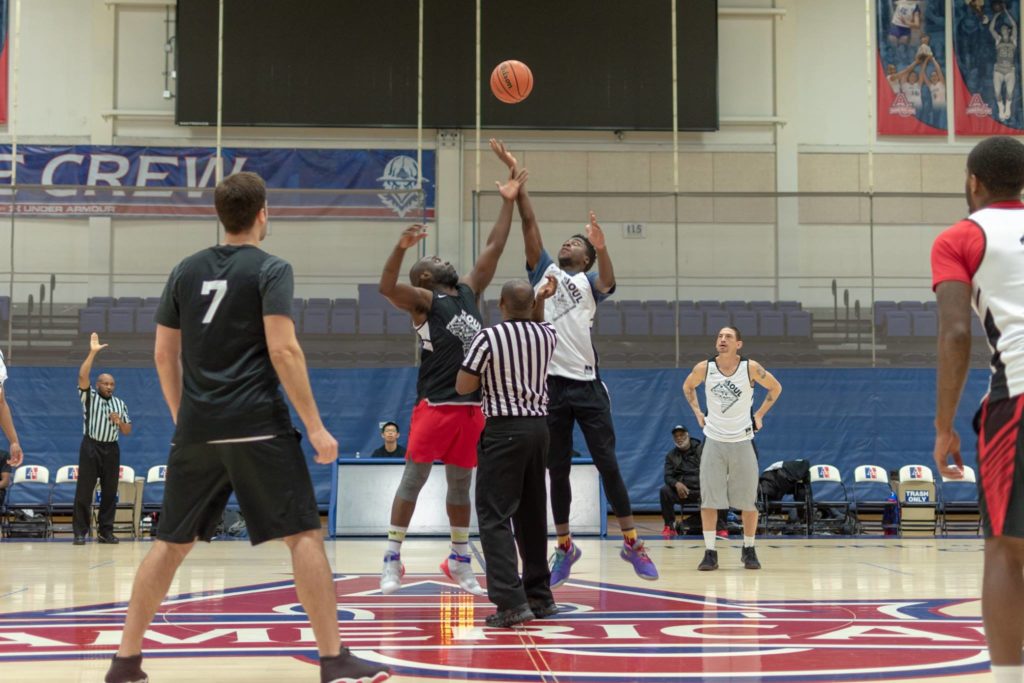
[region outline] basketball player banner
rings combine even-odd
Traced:
[[[946,135],[947,129],[946,85],[944,76],[946,57],[945,31],[946,19],[943,0],[876,0],[877,62],[877,114],[879,135]]]
[[[143,218],[214,218],[212,189],[217,175],[214,148],[107,146],[58,146],[18,145],[16,189],[1,189],[12,181],[11,145],[0,145],[0,215],[13,211],[24,217],[40,216],[45,218],[100,216]],[[433,219],[435,208],[435,151],[422,151],[422,191],[416,191],[419,172],[416,150],[303,149],[241,148],[222,150],[224,175],[248,170],[262,175],[270,191],[268,201],[273,217],[291,219]]]
[[[1019,32],[1020,22],[1020,0],[967,0],[954,3],[953,20],[954,51],[955,57],[952,74],[956,113],[956,134],[961,135],[988,136],[993,135],[1020,135],[1024,129],[1019,82],[1020,60]]]
[[[9,51],[8,28],[9,0],[0,0],[0,123],[8,123],[8,71]]]

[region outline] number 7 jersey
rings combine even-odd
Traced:
[[[273,436],[290,432],[293,428],[276,373],[270,361],[263,321],[265,315],[290,315],[294,287],[292,267],[287,262],[252,245],[221,245],[202,250],[183,260],[174,268],[165,287],[156,316],[158,325],[181,330],[183,389],[174,441],[178,445],[191,443]]]

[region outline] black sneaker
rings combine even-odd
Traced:
[[[530,602],[530,609],[536,619],[542,619],[557,614],[559,611],[557,604],[553,602],[544,603],[538,602]]]
[[[86,540],[84,536],[79,536],[75,535],[73,541],[73,545],[84,545],[86,544]]]
[[[119,544],[119,539],[112,534],[102,535],[103,534],[97,536],[97,542],[103,544]]]
[[[148,676],[141,668],[142,654],[129,657],[119,657],[115,655],[112,659],[110,667],[104,679],[105,683],[148,683]]]
[[[510,628],[514,626],[531,620],[535,618],[535,614],[530,608],[528,604],[523,604],[514,608],[500,610],[493,614],[486,617],[485,622],[487,626],[497,628]]]
[[[761,565],[757,557],[755,548],[752,546],[748,547],[743,547],[741,553],[741,559],[746,569],[755,570],[761,569]]]
[[[710,571],[718,569],[718,555],[716,550],[706,550],[704,557],[698,567],[698,571]]]
[[[391,670],[384,665],[367,662],[352,655],[348,648],[342,647],[338,656],[320,658],[320,676],[321,683],[378,683],[391,677]]]

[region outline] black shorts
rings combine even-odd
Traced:
[[[975,428],[978,433],[978,459],[979,503],[982,516],[985,537],[1006,536],[1024,538],[1024,431],[1021,427],[1024,410],[1024,394],[1013,398],[993,401],[985,399],[975,418]]]
[[[319,512],[306,461],[299,444],[301,436],[296,432],[261,441],[220,444],[199,443],[172,447],[168,460],[165,492],[156,538],[170,543],[190,543],[197,539],[209,541],[221,519],[231,493],[235,491],[252,545],[321,527]]]

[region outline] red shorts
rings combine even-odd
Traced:
[[[1024,395],[992,402],[987,397],[983,402],[975,426],[978,432],[979,499],[982,515],[985,537],[1002,536],[1024,537],[1024,429],[1021,429],[1024,412]]]
[[[430,405],[424,398],[415,406],[412,413],[406,458],[415,462],[426,463],[440,460],[444,463],[467,468],[477,467],[477,446],[485,421],[480,405],[458,404]]]

